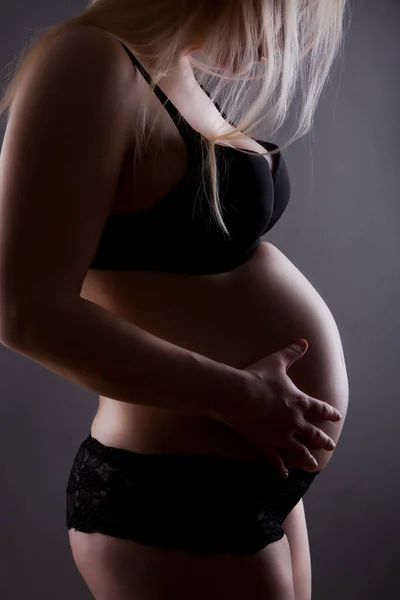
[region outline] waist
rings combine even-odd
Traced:
[[[316,289],[278,249],[270,244],[262,244],[246,264],[232,272],[203,279],[183,276],[179,279],[166,277],[154,278],[141,273],[133,286],[136,290],[126,318],[131,318],[135,324],[168,341],[237,368],[243,368],[303,337],[307,339],[309,346],[304,368],[311,372],[324,372],[331,385],[342,386],[346,385],[346,373],[340,336],[333,316]],[[100,396],[98,410],[92,424],[91,433],[104,444],[144,453],[210,453],[243,458],[260,458],[257,454],[226,425],[217,421],[140,405],[123,403]]]
[[[158,235],[157,241],[145,239],[141,240],[136,232],[130,232],[129,236],[115,235],[110,239],[106,238],[106,229],[90,266],[92,270],[106,270],[119,271],[123,270],[160,273],[176,273],[186,275],[210,275],[228,273],[245,263],[253,254],[261,242],[258,236],[251,244],[248,239],[237,245],[234,250],[227,242],[216,244],[203,245],[193,240],[190,247],[188,240],[180,240],[178,236],[174,243],[161,239]],[[145,235],[146,227],[141,233]]]

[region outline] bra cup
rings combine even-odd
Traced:
[[[204,180],[202,165],[202,135],[193,129],[159,87],[153,89],[173,120],[187,147],[187,170],[181,181],[165,196],[151,207],[128,213],[110,215],[106,222],[89,269],[127,270],[206,274],[228,272],[248,260],[259,244],[261,236],[271,229],[284,212],[290,198],[290,182],[286,164],[280,152],[273,173],[267,160],[256,152],[250,154],[222,144],[216,145],[216,156],[218,167],[221,214],[231,237],[226,235],[215,218],[212,203],[212,196],[208,182]],[[130,50],[121,42],[131,59],[149,84],[152,79]],[[279,148],[274,143],[256,140],[262,146],[270,151]]]

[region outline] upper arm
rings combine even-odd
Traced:
[[[29,312],[31,306],[79,296],[83,282],[110,210],[128,140],[130,106],[132,102],[132,65],[117,39],[107,32],[94,27],[78,26],[62,32],[50,42],[45,51],[36,55],[22,82],[11,107],[0,159],[0,322],[2,335],[11,330],[13,319]]]

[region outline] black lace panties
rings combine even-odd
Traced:
[[[254,553],[283,537],[282,523],[307,490],[319,471],[311,473],[289,468],[289,478],[283,479],[265,460],[243,459],[213,455],[183,454],[143,454],[104,445],[90,434],[81,444],[74,459],[66,490],[66,527],[89,533],[96,532],[149,545],[183,549],[193,554],[214,554],[219,553],[242,554]]]

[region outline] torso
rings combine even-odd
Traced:
[[[187,275],[151,272],[89,270],[81,291],[82,296],[161,338],[237,368],[243,368],[303,336],[308,340],[309,348],[305,356],[288,370],[288,374],[304,392],[333,404],[345,415],[347,406],[347,378],[340,337],[334,318],[320,295],[294,265],[272,244],[263,241],[247,262],[231,272],[209,275]],[[219,555],[205,563],[204,558],[190,557],[184,563],[180,553],[173,563],[163,549],[132,543],[129,547],[129,563],[143,564],[145,555],[151,570],[156,570],[161,581],[176,582],[179,598],[192,593],[194,581],[218,580],[220,589],[231,589],[234,596],[242,597],[241,573],[252,573],[251,583],[246,579],[247,594],[268,588],[270,598],[294,597],[293,584],[301,590],[307,589],[311,577],[307,531],[302,511],[294,509],[283,525],[287,536],[249,557],[232,558]],[[209,453],[242,458],[252,457],[255,453],[233,431],[220,422],[122,402],[100,396],[98,409],[91,426],[91,434],[103,444],[143,453]],[[139,86],[149,104],[149,113],[158,118],[149,147],[137,172],[133,173],[131,151],[127,152],[112,210],[114,214],[127,213],[152,206],[180,181],[186,169],[185,146],[169,116],[139,76]],[[190,102],[164,90],[191,126],[205,135],[221,124],[222,118],[202,91]],[[70,531],[71,543],[86,565],[88,555],[98,556],[100,543],[108,560],[120,561],[122,555],[113,538]],[[327,433],[337,440],[342,425],[333,424]],[[134,588],[146,589],[141,570],[139,569]],[[263,148],[249,139],[246,148],[262,152]],[[102,562],[95,579],[105,570]],[[160,135],[166,142],[160,149]],[[91,557],[89,571],[94,572]],[[184,576],[190,572],[189,582]]]
[[[263,241],[247,263],[230,272],[213,275],[187,275],[151,272],[89,270],[82,289],[82,296],[159,337],[234,367],[242,368],[302,337],[306,337],[309,343],[308,357],[302,359],[305,367],[322,370],[330,384],[345,388],[347,382],[340,338],[335,322],[326,304],[308,281],[278,249],[269,243]],[[91,434],[105,444],[139,452],[167,452],[214,453],[230,456],[246,457],[254,455],[253,451],[224,424],[204,418],[199,418],[134,404],[122,403],[100,395],[99,407],[91,426]],[[148,148],[137,171],[133,174],[131,150],[127,152],[112,210],[113,214],[127,213],[152,206],[179,182],[186,169],[185,145],[168,114],[138,74],[137,84],[149,104],[149,109],[157,120]],[[204,134],[222,124],[222,118],[204,93],[200,89],[190,108],[179,95],[170,98],[190,124]],[[249,139],[245,146],[251,150],[264,151],[256,142]],[[271,157],[266,157],[272,167]]]

